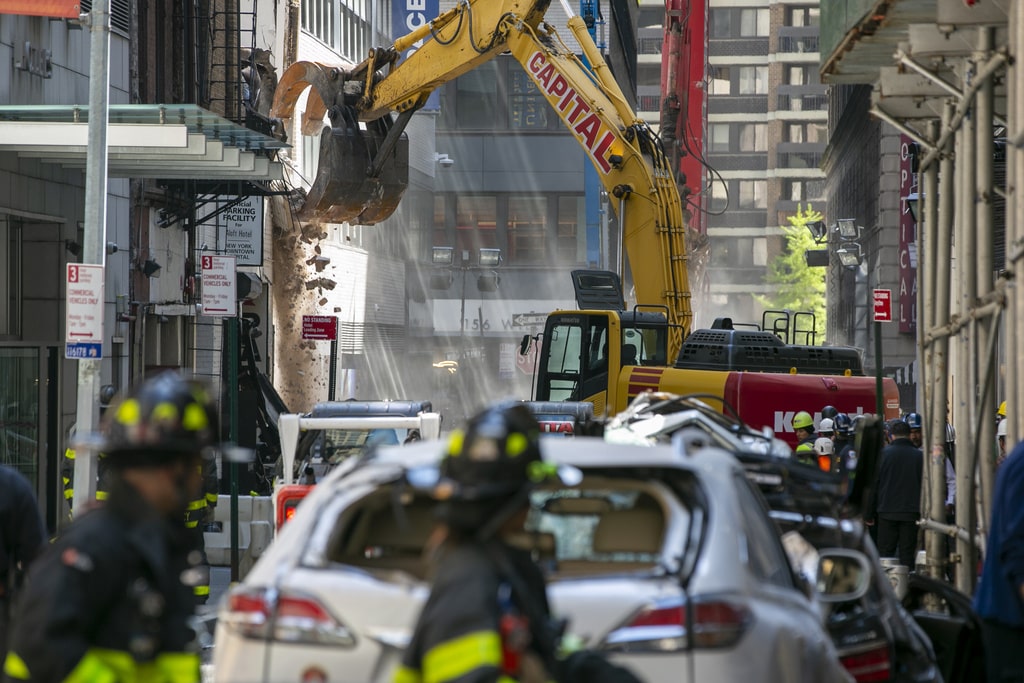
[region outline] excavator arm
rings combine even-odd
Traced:
[[[632,110],[582,21],[565,4],[569,29],[582,48],[590,69],[565,45],[554,28],[542,21],[550,0],[466,0],[388,47],[371,50],[369,57],[350,71],[324,64],[300,61],[287,69],[278,85],[271,116],[291,120],[300,94],[312,88],[301,123],[304,135],[320,132],[325,114],[332,125],[321,133],[321,157],[317,177],[298,218],[310,221],[372,223],[385,219],[396,209],[407,178],[407,145],[401,132],[412,113],[422,106],[432,90],[507,51],[516,58],[592,161],[610,198],[621,228],[624,252],[628,258],[638,300],[667,306],[672,332],[669,352],[678,351],[692,319],[683,210],[673,171],[658,137]],[[417,50],[399,62],[402,51],[418,45]]]

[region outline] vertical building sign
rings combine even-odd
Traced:
[[[917,177],[912,170],[911,148],[912,142],[909,137],[901,134],[899,170],[900,174],[899,250],[899,288],[898,292],[899,312],[899,333],[916,334],[917,300],[917,263],[916,224],[905,197],[918,192]],[[924,197],[920,199],[919,206],[923,206]]]
[[[406,35],[437,17],[440,13],[439,0],[393,0],[392,15],[392,38],[396,39]],[[435,90],[429,97],[422,111],[439,111],[439,93]],[[416,43],[400,56],[403,61],[423,45],[424,41],[432,39],[428,37]]]

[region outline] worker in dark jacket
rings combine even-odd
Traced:
[[[585,670],[580,656],[560,662],[556,657],[560,629],[551,621],[543,576],[527,552],[505,543],[506,536],[522,530],[528,513],[532,484],[557,475],[554,467],[541,461],[539,442],[540,428],[530,410],[520,403],[488,409],[470,420],[465,431],[454,432],[441,466],[441,479],[433,493],[441,502],[438,512],[444,537],[437,552],[436,578],[394,683],[473,683],[570,681],[585,680],[586,674],[573,674],[574,669]],[[628,671],[599,662],[613,669],[617,677],[605,680],[637,681]]]
[[[196,573],[191,540],[183,522],[187,506],[200,488],[201,451],[213,445],[217,432],[215,412],[205,390],[175,373],[164,373],[143,383],[104,416],[101,441],[93,445],[104,451],[111,474],[107,503],[80,515],[64,534],[33,565],[16,606],[17,631],[13,634],[3,669],[8,680],[42,682],[73,681],[194,683],[200,680],[199,659],[188,622],[194,610],[192,587]]]
[[[30,562],[42,551],[46,544],[46,530],[38,508],[37,500],[30,484],[21,473],[9,467],[0,466],[0,657],[6,651],[9,611],[13,597]]]
[[[923,453],[910,441],[910,427],[903,420],[894,420],[891,424],[892,442],[882,450],[872,511],[867,512],[866,519],[876,521],[878,529],[878,549],[882,557],[898,557],[901,564],[914,570],[917,547],[918,531],[916,522],[920,514],[920,502],[923,466]]]
[[[991,522],[981,578],[974,600],[974,608],[982,620],[988,681],[995,683],[1024,682],[1024,581],[1024,452],[1024,441],[1016,446],[998,471],[994,488]]]

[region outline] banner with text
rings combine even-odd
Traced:
[[[439,0],[393,0],[392,11],[392,38],[396,39],[406,35],[437,17],[440,13],[440,5]],[[439,94],[436,89],[429,97],[421,111],[440,111]],[[401,60],[406,59],[420,47],[427,38],[417,42],[401,55]]]
[[[900,174],[899,252],[899,288],[898,292],[899,312],[899,333],[916,334],[917,296],[917,263],[916,224],[906,199],[908,195],[918,192],[917,177],[912,171],[910,148],[912,141],[907,135],[901,135],[899,168]],[[923,201],[919,201],[919,206],[923,206]]]
[[[215,225],[217,232],[217,250],[219,254],[236,257],[237,266],[263,266],[264,208],[263,197],[257,195],[242,197],[230,195],[219,195],[206,207],[214,207],[213,211],[217,212],[216,216],[205,221],[205,226]]]

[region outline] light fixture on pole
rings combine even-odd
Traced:
[[[821,244],[825,242],[827,238],[827,225],[821,220],[817,221],[808,222],[806,226],[810,232],[816,244]]]
[[[861,228],[856,223],[856,219],[849,218],[838,219],[836,227],[837,232],[841,240],[859,240]]]
[[[454,250],[452,247],[442,246],[432,246],[431,260],[434,265],[445,265],[449,266],[453,265],[454,254]]]
[[[919,206],[923,205],[923,202],[918,193],[911,193],[904,198],[908,209],[914,222],[918,222],[918,216]]]
[[[840,248],[836,250],[836,254],[842,266],[849,269],[854,269],[860,266],[862,259],[862,255],[861,246],[855,242],[851,241],[843,244]]]

